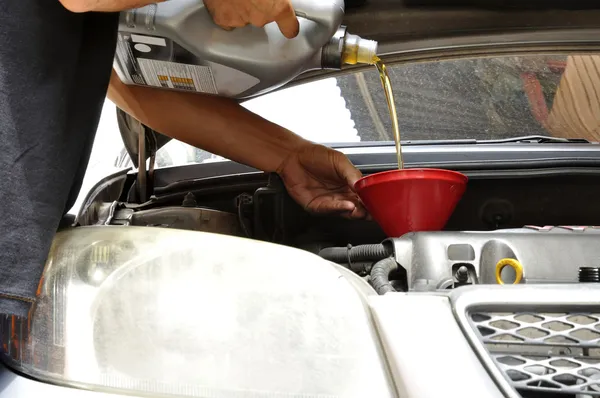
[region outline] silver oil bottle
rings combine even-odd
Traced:
[[[169,0],[164,2],[122,12],[120,18],[118,42],[114,65],[117,74],[124,83],[218,95],[239,99],[250,98],[278,88],[305,71],[319,69],[339,69],[344,64],[373,63],[378,43],[347,33],[345,27],[341,25],[344,14],[344,0],[291,0],[301,25],[298,36],[293,39],[285,38],[275,23],[271,23],[262,28],[248,26],[228,31],[216,26],[201,0]]]

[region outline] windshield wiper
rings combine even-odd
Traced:
[[[476,140],[476,143],[486,144],[507,143],[573,143],[592,143],[586,139],[580,138],[564,138],[547,136],[539,135],[531,135],[527,136],[514,137],[505,139],[483,140]]]

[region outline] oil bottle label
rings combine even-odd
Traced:
[[[212,72],[210,67],[201,65],[201,61],[188,51],[173,41],[162,37],[135,34],[127,32],[119,32],[114,66],[125,83],[204,93],[217,94],[218,92]]]

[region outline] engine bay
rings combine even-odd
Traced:
[[[144,203],[136,203],[134,183],[130,174],[120,175],[100,186],[78,218],[78,225],[125,225],[184,229],[245,237],[303,249],[346,267],[366,279],[380,294],[390,291],[430,291],[451,289],[470,284],[555,283],[569,283],[581,281],[598,281],[597,260],[600,256],[600,248],[597,244],[600,229],[581,225],[600,225],[600,216],[593,206],[600,192],[596,174],[545,173],[524,175],[517,178],[479,175],[471,176],[466,192],[443,231],[410,233],[400,237],[387,237],[374,221],[350,220],[335,216],[319,216],[305,212],[288,195],[277,175],[255,174],[217,179],[192,180],[157,189],[152,197]]]
[[[105,178],[89,193],[79,214],[57,244],[55,269],[70,269],[70,260],[79,265],[73,278],[103,292],[107,303],[104,326],[115,327],[115,312],[127,331],[150,319],[162,319],[159,311],[179,314],[181,321],[194,320],[190,341],[197,345],[199,361],[205,359],[206,340],[196,331],[231,330],[230,323],[214,328],[202,328],[203,317],[189,317],[187,311],[171,311],[167,298],[203,303],[200,310],[210,315],[213,308],[230,311],[231,316],[214,318],[238,320],[240,334],[230,338],[242,347],[258,346],[243,338],[268,335],[281,342],[297,341],[286,333],[248,333],[247,320],[263,319],[269,327],[250,323],[254,330],[289,330],[291,313],[299,316],[293,329],[300,337],[319,342],[317,352],[322,356],[322,341],[335,340],[374,322],[375,328],[366,328],[368,336],[352,340],[349,347],[363,347],[366,340],[381,341],[403,369],[419,369],[418,373],[430,377],[433,362],[438,373],[451,368],[463,374],[466,368],[454,359],[471,354],[474,371],[489,372],[505,391],[516,389],[522,398],[572,396],[596,388],[600,362],[598,348],[600,313],[596,300],[600,279],[600,227],[600,215],[594,206],[600,190],[599,172],[592,168],[546,170],[470,172],[466,191],[443,231],[413,232],[388,238],[374,220],[348,220],[335,215],[314,215],[303,210],[290,197],[278,176],[259,173],[235,173],[197,178],[164,177],[173,170],[165,170],[145,202],[136,196],[136,174],[124,171]],[[339,323],[337,331],[319,327],[329,337],[315,340],[309,330],[323,320],[337,317],[345,322],[360,315],[365,317],[351,324]],[[54,282],[61,283],[63,273],[55,272],[56,278],[46,278],[46,313],[54,315]],[[424,346],[431,352],[445,352],[447,361],[423,361]],[[93,308],[79,305],[69,319],[79,320]],[[62,254],[85,247],[83,262]],[[171,323],[160,323],[166,328],[154,336],[172,336]],[[80,233],[77,226],[102,226]],[[233,363],[245,373],[248,365],[242,361]],[[143,345],[138,352],[158,352]],[[255,318],[255,307],[267,312]],[[563,360],[580,369],[561,366]],[[148,334],[156,328],[146,322]],[[221,339],[221,331],[208,337]],[[454,355],[447,349],[461,347]],[[144,363],[161,362],[150,357]],[[412,294],[386,294],[390,292],[407,292]],[[60,319],[46,314],[43,319]],[[209,347],[226,347],[209,342]],[[366,362],[351,360],[362,367]],[[304,317],[310,328],[304,329]]]

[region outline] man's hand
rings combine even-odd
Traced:
[[[368,215],[353,188],[355,182],[363,176],[351,163],[346,156],[339,152],[321,145],[310,144],[302,147],[287,157],[277,171],[283,180],[290,196],[308,211],[316,213],[337,213],[348,218],[363,218]]]
[[[294,10],[289,0],[204,0],[204,3],[211,15],[215,23],[225,29],[232,29],[238,27],[243,27],[249,24],[260,27],[272,22],[276,22],[283,35],[290,39],[296,37],[299,31],[299,23]]]
[[[290,0],[204,0],[204,3],[216,24],[228,30],[238,27],[243,27],[249,24],[260,27],[272,22],[276,22],[283,35],[290,39],[296,37],[299,31],[299,23],[292,6]],[[102,12],[112,12],[135,8],[165,0],[59,0],[67,10],[78,13],[91,11]]]
[[[283,180],[290,195],[306,210],[317,213],[336,213],[349,218],[362,218],[366,216],[366,211],[353,190],[354,184],[362,175],[342,153],[308,141],[286,129],[271,122],[249,111],[236,102],[225,98],[191,93],[124,85],[113,70],[108,96],[116,105],[147,126],[166,135],[207,151],[267,172],[277,172]]]

